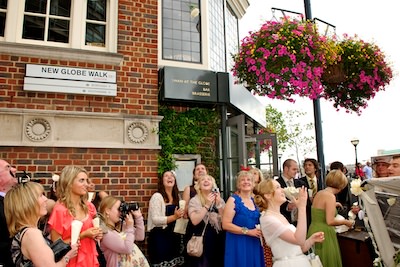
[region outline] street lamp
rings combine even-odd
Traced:
[[[278,158],[279,168],[279,176],[281,177],[282,176],[281,161],[282,154],[278,154]]]
[[[351,141],[351,145],[352,143],[355,149],[355,170],[357,170],[358,161],[357,156],[357,146],[359,143],[359,139],[357,138],[353,138]]]

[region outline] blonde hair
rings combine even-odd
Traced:
[[[341,170],[333,170],[329,172],[326,177],[326,186],[328,186],[339,190],[343,190],[347,185],[348,184],[348,180],[347,178]]]
[[[20,231],[22,227],[28,226],[37,225],[41,215],[40,212],[40,206],[38,200],[40,196],[44,193],[44,189],[42,185],[38,183],[34,182],[25,182],[27,183],[18,184],[10,189],[7,193],[4,199],[4,210],[9,232],[12,237]]]
[[[254,188],[254,178],[253,174],[249,171],[241,171],[239,172],[238,173],[236,177],[236,189],[239,190],[239,185],[242,177],[249,177],[251,178],[251,182],[252,182]]]
[[[213,188],[216,188],[217,186],[215,179],[210,175],[203,175],[199,177],[197,182],[194,186],[194,187],[202,205],[203,206],[206,204],[206,200],[202,193],[201,192],[200,186],[200,182],[206,178],[210,178],[212,182]]]
[[[274,182],[273,184],[274,179],[269,179],[261,182],[255,187],[253,191],[254,195],[254,200],[256,204],[260,209],[260,211],[265,211],[268,207],[268,202],[264,195],[267,194],[272,194],[273,197],[275,193],[275,189]]]
[[[98,209],[100,217],[105,224],[108,225],[108,220],[106,212],[107,209],[111,209],[115,204],[116,202],[120,201],[120,200],[112,196],[105,196],[101,201],[99,205],[99,209]],[[115,225],[115,227],[119,226],[119,223]]]
[[[76,166],[65,166],[60,174],[60,178],[57,184],[57,195],[59,198],[58,200],[69,210],[74,217],[76,216],[76,212],[71,200],[72,185],[74,181],[80,173],[84,173],[88,175],[87,171],[84,168]],[[88,212],[88,208],[86,204],[87,199],[87,195],[80,196],[80,204],[86,215]]]

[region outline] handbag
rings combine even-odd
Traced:
[[[66,243],[60,238],[61,239],[58,239],[52,243],[50,244],[50,248],[51,248],[54,254],[55,263],[61,260],[71,249],[71,247],[70,245]]]
[[[314,247],[311,247],[310,249],[311,251],[307,256],[312,267],[323,267],[322,263],[319,257],[319,256],[314,253]]]
[[[189,256],[197,257],[201,257],[203,253],[203,239],[204,235],[208,222],[208,216],[205,224],[201,235],[199,236],[197,236],[193,235],[187,244],[187,252]]]

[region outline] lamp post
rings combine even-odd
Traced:
[[[321,115],[320,100],[318,96],[313,102],[314,119],[315,131],[316,141],[317,155],[318,161],[321,167],[320,172],[319,179],[318,183],[322,185],[323,184],[325,184],[325,162],[323,148],[322,120]],[[311,4],[311,0],[304,0],[305,16],[306,20],[312,20]]]
[[[282,154],[278,154],[278,158],[279,168],[279,176],[281,177],[282,176],[281,161]]]
[[[357,145],[359,144],[359,140],[358,138],[354,138],[351,140],[351,144],[353,144],[355,151],[355,175],[357,175],[356,171],[357,169],[358,162],[357,153]]]

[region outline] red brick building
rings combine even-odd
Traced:
[[[157,171],[157,157],[159,150],[157,130],[161,118],[158,114],[158,62],[157,58],[158,22],[158,0],[132,1],[38,1],[10,0],[1,2],[0,11],[0,157],[15,165],[20,173],[25,169],[33,178],[43,180],[44,184],[49,185],[52,174],[60,172],[64,166],[72,164],[83,166],[100,188],[131,201],[143,202],[145,211],[149,198],[156,187]],[[60,75],[44,75],[43,68],[58,70]],[[105,85],[113,90],[103,90],[104,81],[98,82],[102,75],[114,76],[105,80]],[[91,77],[76,77],[78,73],[96,73]],[[32,67],[32,74],[27,74],[27,66]]]

